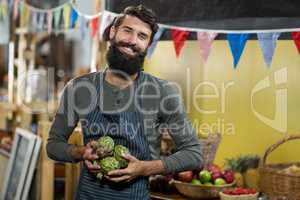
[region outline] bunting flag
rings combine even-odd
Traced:
[[[78,13],[74,10],[76,9],[72,8],[71,13],[71,28],[74,28],[76,24],[78,17]]]
[[[20,3],[19,5],[19,0],[12,1],[12,0],[10,1],[14,2],[13,6],[14,4],[13,15],[13,19],[16,20],[18,16],[19,7]]]
[[[294,41],[296,46],[299,53],[300,55],[300,32],[292,32],[292,37]]]
[[[51,11],[48,11],[47,18],[47,27],[48,33],[49,35],[52,31],[52,28],[53,14]]]
[[[13,0],[9,0],[8,3],[9,3],[8,7],[9,5],[9,11],[12,11],[13,10],[14,2]]]
[[[63,9],[64,26],[65,29],[68,29],[70,26],[70,18],[71,8],[69,4],[66,4]]]
[[[8,12],[9,14],[8,9],[8,5],[6,4],[4,4],[2,8],[2,16],[5,18],[9,17],[8,16]]]
[[[44,13],[39,13],[38,26],[38,30],[43,30],[44,28],[45,18],[46,14]]]
[[[280,35],[280,33],[257,33],[258,39],[260,43],[260,47],[261,47],[265,62],[266,63],[269,68],[272,62],[273,55],[276,47],[277,41]]]
[[[152,55],[156,47],[159,40],[165,29],[160,27],[154,36],[153,39],[152,43],[148,49],[147,53],[147,57],[150,58],[151,58]]]
[[[91,33],[92,37],[96,37],[95,36],[98,30],[98,27],[99,17],[94,17],[96,18],[93,18],[90,22]]]
[[[200,53],[204,62],[205,64],[207,60],[210,53],[211,47],[214,40],[218,34],[217,33],[209,32],[198,32],[197,34],[197,38],[200,45]]]
[[[24,19],[24,23],[27,27],[30,19],[30,17],[31,13],[29,8],[26,6],[25,6],[24,10],[25,12]]]
[[[32,30],[36,29],[37,25],[37,17],[38,13],[34,12],[31,12],[30,20],[29,25],[29,27],[28,27],[30,31],[34,31]]]
[[[7,5],[6,1],[0,1],[0,44],[4,44],[7,45],[9,41],[9,19],[7,15]]]
[[[77,18],[75,23],[74,28],[79,29],[80,29],[81,22],[80,17],[80,16],[77,12]]]
[[[21,16],[20,22],[20,26],[23,27],[27,26],[29,21],[30,11],[27,5],[26,7],[23,2],[21,5],[20,13],[21,13],[20,17]]]
[[[4,20],[5,16],[4,17],[3,8],[4,6],[1,2],[0,7],[0,21]]]
[[[7,4],[2,2],[0,4],[0,20],[5,20],[5,19],[7,16]]]
[[[173,40],[176,53],[176,55],[177,59],[180,55],[180,54],[185,42],[187,39],[189,35],[189,32],[188,31],[184,31],[176,29],[172,29],[171,31],[172,37]]]
[[[59,27],[61,20],[61,14],[62,10],[61,9],[57,9],[54,13],[54,27],[58,29],[61,27]]]
[[[107,26],[111,24],[114,18],[111,13],[107,12],[104,11],[101,17],[100,32],[99,30],[100,38],[99,36],[100,40],[104,39],[102,38],[103,34],[103,33]]]
[[[25,27],[24,21],[25,19],[25,11],[26,13],[25,8],[28,6],[24,6],[24,3],[20,2],[19,2],[17,15],[15,19],[17,19],[19,16],[19,26],[21,27]]]
[[[227,37],[230,47],[234,60],[234,68],[235,70],[239,61],[243,51],[246,43],[249,37],[249,34],[228,34]]]
[[[87,19],[85,17],[81,16],[79,18],[80,24],[79,28],[80,27],[81,38],[84,39],[86,34]]]

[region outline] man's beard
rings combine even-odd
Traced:
[[[116,74],[124,78],[129,78],[127,77],[123,77],[126,76],[130,76],[135,74],[143,70],[143,65],[146,54],[146,52],[143,52],[138,48],[129,44],[122,42],[115,42],[115,39],[111,39],[111,44],[106,55],[106,57],[108,64],[109,68],[113,70]],[[137,54],[133,56],[126,55],[125,53],[124,53],[120,51],[118,47],[127,47],[133,49],[131,50]]]

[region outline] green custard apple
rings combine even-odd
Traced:
[[[100,163],[101,171],[104,173],[102,174],[107,174],[109,172],[113,170],[120,169],[120,167],[119,163],[116,159],[116,158],[109,156],[110,157],[106,157],[101,160],[100,159]]]
[[[114,146],[114,142],[112,138],[108,136],[102,136],[104,137],[100,137],[97,142],[97,146],[96,153],[99,157],[99,158],[103,158],[109,156],[111,156],[113,154]]]
[[[97,173],[96,176],[99,180],[102,180],[103,176],[103,174],[101,171]],[[93,163],[94,166],[96,167],[100,166],[100,160],[94,160]]]
[[[114,156],[119,163],[121,169],[122,168],[126,168],[128,165],[128,161],[121,156],[124,154],[128,154],[129,152],[128,148],[124,147],[126,146],[120,145],[116,145],[114,149]]]

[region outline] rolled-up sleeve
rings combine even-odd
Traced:
[[[73,90],[73,84],[71,80],[66,86],[63,91],[60,102],[59,107],[55,115],[54,120],[50,128],[49,135],[47,142],[46,148],[49,158],[59,161],[68,162],[74,162],[74,161],[70,153],[70,151],[73,145],[68,144],[68,140],[78,122],[79,118],[77,114],[74,109],[74,103],[75,101],[71,98],[75,98]]]
[[[200,143],[195,130],[192,125],[185,111],[181,97],[174,86],[168,84],[164,86],[164,91],[165,93],[161,101],[161,107],[160,111],[161,115],[160,124],[163,128],[167,128],[168,132],[174,141],[176,146],[176,151],[172,155],[161,158],[167,173],[176,173],[181,171],[192,170],[200,167],[202,163],[203,158]]]

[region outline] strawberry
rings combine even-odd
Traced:
[[[252,188],[250,189],[248,190],[250,190],[250,194],[256,194],[257,193],[256,189]]]
[[[251,188],[248,189],[244,188],[236,187],[238,188],[231,189],[227,189],[223,191],[224,194],[231,195],[236,195],[234,196],[241,195],[245,195],[258,193],[257,192],[255,189]]]

